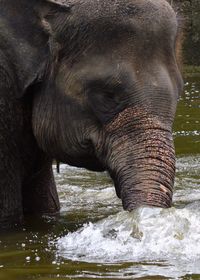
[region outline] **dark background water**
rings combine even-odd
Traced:
[[[200,153],[200,74],[187,74],[185,78],[185,89],[183,94],[180,99],[177,111],[176,118],[174,126],[174,135],[176,147],[176,154],[195,154]]]
[[[182,34],[181,39],[183,42],[183,60],[184,64],[191,65],[195,66],[193,65],[199,66],[200,64],[200,1],[198,0],[168,0],[169,4],[170,2],[174,8],[177,12],[177,16],[179,20],[179,25],[181,34]]]

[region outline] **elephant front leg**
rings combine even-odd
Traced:
[[[22,162],[21,155],[19,147],[20,141],[20,137],[22,125],[21,112],[21,107],[18,101],[13,98],[14,93],[10,83],[8,82],[8,78],[3,76],[1,68],[0,75],[0,231],[5,229],[14,228],[22,224],[23,222],[22,192]],[[0,59],[1,62],[1,56]]]
[[[5,178],[5,173],[4,175],[4,179],[0,181],[0,198],[1,196],[0,205],[0,231],[7,229],[16,228],[23,224],[23,216],[22,201],[20,183],[15,181],[15,178]],[[2,175],[0,175],[1,177],[2,179]]]
[[[14,228],[22,225],[23,221],[22,195],[21,192],[21,169],[20,158],[16,152],[15,146],[7,145],[3,145],[0,140],[1,147],[0,154],[0,231],[5,229]],[[13,153],[8,157],[7,149]]]
[[[53,215],[58,214],[60,209],[59,200],[54,179],[52,167],[52,160],[47,157],[43,152],[40,152],[39,156],[38,156],[33,169],[32,172],[24,183],[23,188],[23,206],[25,214],[44,215]]]

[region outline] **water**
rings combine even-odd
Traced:
[[[123,212],[121,205],[121,201],[116,197],[113,185],[106,173],[101,174],[71,167],[62,165],[60,174],[55,174],[57,182],[61,204],[61,216],[58,221],[47,217],[40,220],[27,219],[27,226],[23,230],[13,233],[5,234],[0,236],[0,279],[9,280],[38,279],[42,280],[59,279],[133,279],[151,280],[176,279],[200,279],[200,92],[200,77],[192,76],[187,78],[185,92],[180,101],[174,128],[174,133],[177,155],[177,172],[173,205],[172,209],[142,208],[138,209],[131,213]]]

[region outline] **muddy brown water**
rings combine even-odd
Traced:
[[[61,216],[58,221],[45,217],[41,220],[35,219],[28,219],[26,226],[22,230],[12,233],[7,233],[0,236],[0,280],[11,280],[38,279],[42,280],[59,279],[127,279],[159,280],[168,279],[200,279],[200,75],[191,75],[185,79],[185,91],[180,101],[174,128],[174,134],[177,156],[177,170],[173,208],[165,210],[153,208],[141,208],[131,213],[127,213],[122,210],[121,203],[116,197],[112,183],[105,173],[101,174],[62,165],[60,174],[55,173],[61,204]]]

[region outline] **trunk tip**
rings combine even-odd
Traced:
[[[127,196],[122,199],[122,202],[124,210],[129,211],[129,212],[135,209],[142,207],[151,207],[166,208],[170,208],[172,205],[172,197],[170,197],[168,193],[161,192],[159,193],[147,193],[141,192],[139,195],[138,193],[133,196],[133,194],[132,193],[131,197],[127,197]]]

